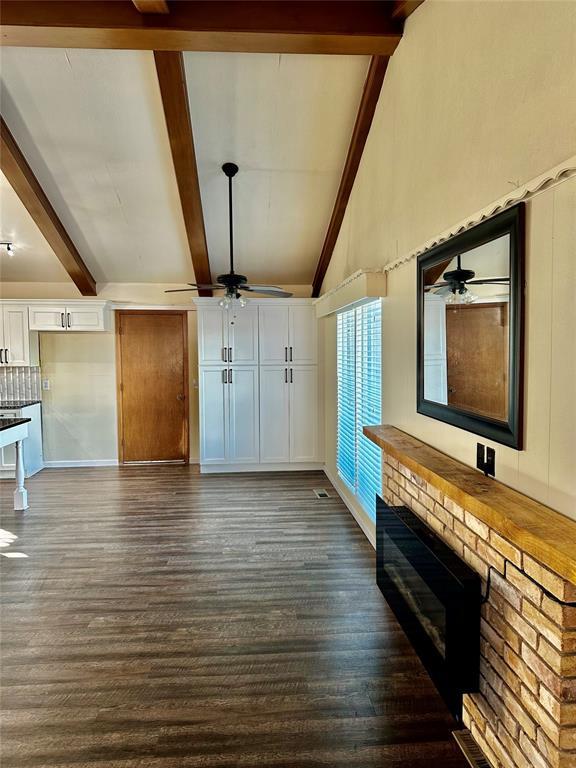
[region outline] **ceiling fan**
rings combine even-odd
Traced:
[[[293,294],[275,286],[254,284],[248,284],[247,277],[234,272],[233,226],[232,181],[239,169],[236,164],[228,162],[221,167],[228,180],[229,224],[229,237],[230,271],[225,274],[218,276],[216,282],[212,284],[203,284],[189,283],[190,288],[165,290],[166,293],[218,289],[224,289],[225,294],[219,305],[227,308],[235,300],[239,300],[239,305],[243,307],[246,303],[240,292],[250,292],[282,298],[290,298]]]
[[[498,285],[509,285],[511,279],[505,276],[501,277],[474,279],[475,273],[473,270],[463,269],[461,263],[461,255],[457,255],[457,268],[443,274],[444,282],[436,283],[425,287],[425,292],[431,292],[441,295],[448,295],[448,303],[472,303],[477,297],[468,290],[468,286],[489,284]]]

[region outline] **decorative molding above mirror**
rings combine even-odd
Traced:
[[[521,203],[434,247],[418,257],[418,313],[417,408],[418,412],[517,449],[522,449],[523,381],[524,246],[525,235],[524,207]]]

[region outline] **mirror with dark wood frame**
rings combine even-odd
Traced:
[[[524,204],[518,204],[432,248],[418,258],[418,378],[417,411],[421,413],[517,449],[522,449],[524,241]]]

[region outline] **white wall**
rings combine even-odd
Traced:
[[[427,0],[408,21],[405,35],[390,64],[341,233],[322,289],[325,293],[357,269],[378,267],[402,257],[509,192],[576,154],[576,3],[565,2],[538,2],[450,3]],[[576,519],[575,311],[576,279],[576,178],[537,195],[528,205],[526,340],[525,447],[521,453],[496,444],[497,478]],[[383,315],[383,419],[468,464],[474,465],[476,436],[416,413],[416,264],[415,259],[389,272]],[[335,475],[335,319],[324,319],[327,465]]]
[[[43,392],[43,417],[44,457],[47,462],[118,462],[116,342],[115,331],[101,333],[40,333],[40,351],[42,378],[50,381],[50,390]],[[197,463],[199,454],[198,377],[198,360],[196,311],[190,310],[188,315],[189,411],[190,463]]]
[[[43,391],[43,426],[44,458],[46,462],[101,461],[116,461],[118,455],[117,442],[115,355],[115,333],[40,333],[40,349],[42,378],[50,381],[50,391]]]
[[[74,334],[40,333],[42,376],[50,380],[50,390],[43,392],[43,419],[45,460],[49,462],[116,462],[118,457],[115,344],[115,333],[111,331],[104,333],[80,333]],[[166,294],[165,289],[182,288],[181,284],[121,283],[98,284],[98,299],[129,305],[156,306],[169,305],[188,308],[190,461],[195,464],[199,458],[198,368],[196,309],[192,303],[192,294]],[[73,283],[29,283],[1,282],[0,287],[0,299],[82,299]],[[298,297],[309,297],[311,288],[306,285],[282,286]]]

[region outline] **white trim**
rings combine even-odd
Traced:
[[[316,304],[335,294],[343,288],[354,282],[358,279],[367,275],[382,274],[385,272],[385,267],[377,267],[373,268],[363,268],[359,269],[347,277],[334,287],[317,298],[312,301]]]
[[[316,302],[314,299],[297,297],[287,298],[273,298],[275,297],[254,299],[249,296],[245,296],[249,302],[248,306],[269,306],[271,301],[280,302],[282,306],[287,305],[312,305]],[[193,298],[192,300],[195,305],[202,306],[213,306],[219,302],[222,298],[222,296],[218,296],[214,297],[205,297]]]
[[[446,230],[441,234],[430,239],[421,246],[394,260],[384,265],[383,269],[387,273],[409,261],[433,247],[473,227],[496,214],[520,202],[526,201],[576,175],[576,156],[573,156],[566,161],[556,166],[547,172],[538,176],[524,184],[518,186],[514,191],[503,196]]]
[[[335,489],[374,549],[376,549],[376,534],[375,525],[365,512],[357,501],[355,496],[351,493],[343,482],[338,477],[334,477],[325,464],[324,471],[330,482]]]
[[[123,302],[116,302],[112,301],[108,303],[113,311],[120,310],[151,311],[189,311],[196,312],[197,308],[193,305],[187,304],[151,304]]]
[[[44,468],[70,468],[93,467],[101,467],[118,466],[120,462],[116,459],[99,459],[95,460],[72,460],[44,461]]]
[[[234,464],[200,464],[200,470],[202,474],[219,473],[265,472],[311,471],[320,471],[324,470],[324,464],[320,463],[276,463],[264,464],[260,463]]]
[[[0,298],[0,303],[12,305],[17,304],[23,304],[32,306],[61,305],[86,308],[88,306],[106,308],[109,304],[108,300],[95,299],[91,298],[80,299],[62,298],[26,299],[8,299]]]

